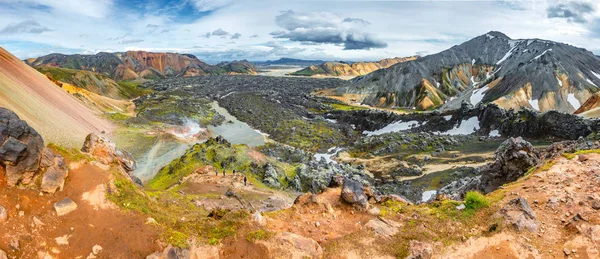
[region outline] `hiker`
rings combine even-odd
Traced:
[[[244,177],[244,186],[247,186],[247,178],[245,174]]]
[[[217,168],[216,170],[216,175],[217,177],[219,172]]]
[[[223,177],[227,176],[226,175],[226,171],[224,168],[223,170],[222,174],[223,172]]]

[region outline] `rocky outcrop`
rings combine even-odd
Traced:
[[[141,184],[141,180],[133,175],[133,172],[136,168],[136,162],[132,155],[126,151],[116,147],[116,144],[109,140],[92,133],[86,137],[86,138],[81,151],[95,158],[101,163],[107,165],[111,165],[116,162],[136,183]]]
[[[62,156],[54,153],[49,149],[44,146],[44,141],[40,135],[24,121],[19,119],[17,115],[8,109],[0,108],[0,174],[4,174],[8,185],[13,186],[20,184],[24,186],[33,186],[35,181],[38,177],[42,177],[40,186],[42,191],[48,193],[53,193],[63,188],[65,180],[68,174],[68,169]]]
[[[410,255],[405,259],[429,259],[433,257],[433,248],[431,244],[415,240],[411,240],[409,246]]]
[[[323,250],[319,244],[315,240],[292,233],[289,232],[277,233],[270,241],[259,241],[266,245],[267,253],[270,256],[267,258],[315,258],[313,259],[323,258]]]
[[[40,187],[41,191],[48,193],[54,193],[57,191],[61,191],[63,190],[66,178],[68,175],[68,168],[62,156],[53,153],[48,149],[46,149],[42,157],[42,165],[47,168],[43,175]]]
[[[553,143],[541,152],[541,157],[547,159],[557,157],[565,153],[573,153],[579,150],[585,150],[596,149],[600,148],[600,141],[589,140],[582,138],[577,139],[579,140],[569,140],[557,142]]]
[[[504,184],[512,182],[525,175],[528,170],[538,165],[543,159],[542,155],[528,142],[520,138],[510,138],[504,141],[494,153],[495,161],[484,166],[479,169],[479,174],[475,176],[467,177],[451,182],[440,189],[439,193],[444,195],[448,198],[456,200],[461,200],[467,191],[476,190],[486,193],[492,192]]]
[[[478,188],[487,193],[493,191],[503,184],[515,181],[522,176],[531,168],[539,164],[541,160],[539,152],[528,142],[519,137],[520,138],[510,138],[503,142],[499,148],[494,152],[495,161],[483,167],[482,170],[481,182],[479,184]]]
[[[506,110],[494,104],[487,105],[478,107],[479,113],[478,118],[480,122],[481,132],[482,135],[488,134],[493,130],[498,130],[502,136],[510,136],[514,137],[519,136],[527,138],[534,138],[538,139],[545,138],[549,138],[575,140],[581,137],[586,137],[599,128],[594,121],[574,115],[555,111],[550,111],[543,113],[529,109],[522,109],[516,112],[512,110]]]
[[[370,186],[374,179],[370,176],[362,169],[346,164],[329,163],[323,160],[312,160],[309,162],[301,165],[291,184],[292,187],[298,191],[304,192],[321,193],[326,187],[337,185],[334,180],[334,176],[339,175],[359,182],[364,185]]]
[[[0,108],[0,168],[5,173],[8,186],[15,186],[18,182],[26,185],[31,184],[34,178],[40,169],[40,163],[44,147],[44,143],[42,137],[24,121],[19,119],[17,115],[8,109]]]
[[[536,214],[529,205],[527,201],[524,198],[520,197],[512,200],[507,203],[498,213],[498,215],[502,216],[506,222],[512,226],[516,229],[520,231],[525,230],[532,232],[536,232],[540,224],[540,223],[536,218]]]
[[[263,183],[273,188],[280,188],[280,184],[278,178],[278,174],[275,168],[269,163],[267,163],[264,167],[264,174]]]
[[[215,259],[219,258],[219,247],[216,246],[192,244],[189,248],[182,248],[174,247],[170,245],[165,248],[162,252],[156,252],[146,257],[146,259],[197,259],[201,258],[206,259]]]
[[[384,237],[390,237],[396,235],[399,231],[400,227],[403,227],[400,223],[387,219],[381,217],[377,217],[379,218],[372,219],[368,221],[365,225],[365,228],[374,232],[376,235]]]
[[[26,185],[30,185],[40,169],[40,163],[44,148],[44,143],[42,138],[35,129],[31,128],[25,121],[19,119],[17,115],[8,109],[0,108],[0,164],[4,169],[6,176],[8,186],[14,186],[19,183]]]

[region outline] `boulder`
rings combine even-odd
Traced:
[[[254,213],[253,217],[253,221],[257,224],[262,227],[266,226],[266,219],[263,217],[261,213],[257,211],[257,212]]]
[[[128,152],[124,150],[117,148],[115,144],[107,139],[99,136],[93,133],[92,133],[87,136],[83,145],[81,149],[82,152],[87,153],[94,157],[99,161],[104,164],[109,165],[116,161],[125,171],[128,175],[132,176],[133,172],[136,168],[136,163],[132,155]]]
[[[401,226],[401,224],[391,220],[379,217],[378,218],[372,219],[365,224],[365,228],[372,231],[377,235],[385,237],[389,237],[394,235],[398,233]]]
[[[367,209],[369,204],[368,199],[364,191],[364,186],[360,182],[350,179],[345,179],[344,182],[341,193],[341,196],[344,201],[348,203],[360,207],[358,208]]]
[[[66,198],[54,204],[54,207],[56,211],[58,216],[62,216],[67,214],[77,209],[77,204],[74,202],[69,198]]]
[[[272,258],[323,258],[323,251],[321,247],[315,240],[308,238],[293,233],[285,232],[283,233],[278,233],[270,242],[272,243],[267,246],[269,250],[269,254],[273,256]]]
[[[499,148],[494,152],[495,161],[483,167],[482,170],[481,182],[479,184],[479,189],[487,193],[496,189],[500,186],[506,183],[512,182],[523,176],[531,168],[539,164],[541,160],[538,151],[528,142],[519,137],[517,138],[510,138],[503,142]]]
[[[505,221],[511,225],[516,229],[520,231],[525,230],[532,232],[536,232],[540,224],[536,219],[536,213],[532,210],[527,201],[524,198],[520,197],[512,200],[499,211],[498,214],[503,217]]]
[[[0,249],[0,259],[8,259],[7,255],[4,251]]]
[[[265,170],[263,181],[266,185],[275,188],[280,188],[280,184],[278,178],[278,174],[275,168],[269,163],[267,163],[264,167],[264,172]]]
[[[414,240],[411,240],[410,243],[409,247],[410,255],[405,259],[429,259],[433,257],[433,249],[431,244]]]
[[[42,165],[46,166],[49,165],[44,173],[42,178],[40,187],[41,191],[48,193],[54,193],[59,190],[62,191],[64,186],[65,180],[68,175],[68,168],[65,162],[63,157],[57,154],[55,155],[50,152],[46,150],[43,157],[42,161]],[[49,160],[51,156],[52,160]]]
[[[206,259],[215,259],[219,258],[219,246],[204,245],[200,245],[192,244],[188,249],[174,247],[170,245],[165,248],[162,252],[156,252],[146,257],[146,259],[197,259],[201,258]]]
[[[0,108],[0,167],[4,167],[3,171],[5,172],[8,186],[14,186],[19,183],[24,185],[28,185],[32,183],[40,168],[40,162],[44,148],[44,143],[42,137],[24,121],[19,119],[17,115],[8,109]]]

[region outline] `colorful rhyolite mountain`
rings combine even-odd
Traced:
[[[115,80],[131,80],[143,78],[148,79],[154,79],[166,77],[185,76],[212,75],[232,73],[257,74],[252,65],[246,65],[247,69],[243,71],[233,71],[231,66],[226,66],[232,63],[221,64],[224,66],[215,66],[207,64],[201,61],[193,55],[189,54],[167,53],[157,53],[141,51],[129,51],[122,53],[111,53],[103,52],[93,55],[77,55],[52,54],[33,59],[28,59],[24,61],[33,67],[58,67],[72,69],[91,71],[108,76]],[[244,64],[249,63],[246,61],[235,61]]]
[[[0,47],[0,106],[11,110],[39,132],[45,141],[55,143],[65,147],[80,147],[89,132],[110,132],[113,127],[110,123],[100,117],[100,113],[87,107],[72,96],[58,87],[44,75],[27,65],[4,49]]]
[[[413,56],[409,57],[403,57],[389,58],[373,62],[357,62],[353,63],[337,62],[333,61],[329,62],[325,62],[319,65],[312,65],[290,74],[292,75],[301,76],[355,76],[364,75],[382,68],[387,68],[395,64],[417,59],[419,56]]]
[[[362,103],[375,106],[388,107],[407,107],[422,110],[438,108],[458,108],[463,100],[475,104],[493,102],[507,109],[511,108],[520,109],[524,107],[542,111],[555,110],[572,113],[576,110],[600,88],[600,59],[590,51],[561,43],[537,39],[526,39],[514,40],[499,32],[489,32],[447,50],[412,61],[397,64],[392,66],[355,79],[351,86],[337,89],[339,94],[352,94],[362,97]]]

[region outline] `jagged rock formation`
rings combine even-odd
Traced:
[[[203,62],[193,55],[189,54],[167,53],[157,53],[141,51],[130,51],[122,53],[109,53],[103,52],[93,55],[75,55],[53,54],[40,57],[34,60],[25,60],[28,64],[35,67],[42,66],[59,67],[72,69],[93,71],[110,77],[115,80],[129,80],[141,78],[153,79],[167,77],[227,74],[228,72],[241,73],[245,72],[238,69],[238,62],[231,66],[222,66],[224,67],[210,65]],[[236,72],[227,70],[235,68]]]
[[[480,175],[473,177],[468,177],[452,182],[440,189],[439,193],[443,194],[452,199],[458,200],[462,198],[467,191],[476,190],[486,193],[492,192],[504,184],[512,182],[525,175],[528,170],[538,165],[543,159],[542,155],[528,142],[519,137],[517,138],[510,138],[503,142],[499,148],[494,152],[495,161],[480,168]]]
[[[355,79],[353,85],[337,89],[341,93],[361,94],[364,98],[363,103],[376,106],[389,107],[414,107],[421,110],[437,108],[444,104],[451,105],[453,98],[459,105],[461,100],[469,100],[472,104],[494,102],[506,109],[526,107],[542,111],[555,110],[572,113],[595,92],[600,84],[600,60],[592,52],[565,44],[550,41],[535,39],[514,40],[499,32],[489,32],[450,49],[412,61],[401,63]]]
[[[503,216],[504,220],[514,227],[517,231],[527,230],[531,232],[536,232],[540,224],[537,220],[536,213],[532,209],[528,203],[527,200],[522,197],[520,197],[509,201],[498,213],[499,215]]]
[[[412,56],[410,57],[401,57],[389,58],[373,62],[357,62],[353,63],[339,62],[326,62],[319,65],[312,65],[298,71],[291,73],[291,75],[302,76],[357,76],[364,75],[383,68],[387,68],[395,64],[417,59],[419,56]]]
[[[549,138],[575,140],[581,137],[585,137],[598,130],[598,122],[594,120],[589,120],[575,115],[554,111],[550,111],[543,113],[529,109],[522,109],[516,112],[512,110],[507,111],[494,104],[489,104],[484,107],[478,108],[479,112],[478,116],[480,127],[480,134],[486,135],[493,130],[497,130],[502,136],[509,136],[514,137],[519,136],[538,139]]]
[[[481,181],[479,185],[479,189],[487,193],[493,191],[503,184],[515,181],[526,173],[528,169],[532,168],[540,163],[540,153],[528,142],[519,137],[520,138],[510,138],[503,142],[499,148],[494,152],[495,161],[482,168],[482,172]]]
[[[20,119],[14,112],[0,107],[0,177],[5,177],[8,186],[15,186],[18,184],[25,186],[34,186],[35,180],[43,174],[41,182],[41,190],[48,193],[53,193],[62,189],[68,170],[62,156],[55,154],[44,146],[44,141],[40,135],[24,121]]]
[[[108,140],[93,133],[91,133],[86,138],[81,150],[83,152],[89,154],[97,159],[101,163],[107,165],[111,165],[115,163],[118,163],[127,175],[133,179],[135,183],[141,184],[141,180],[133,175],[133,172],[136,168],[136,161],[130,153],[122,149],[116,147],[116,144]]]
[[[40,167],[40,162],[44,148],[44,143],[42,137],[24,121],[19,119],[17,115],[9,110],[0,107],[0,164],[2,165],[0,168],[5,174],[8,186],[14,186],[20,182],[26,185],[31,184]]]

